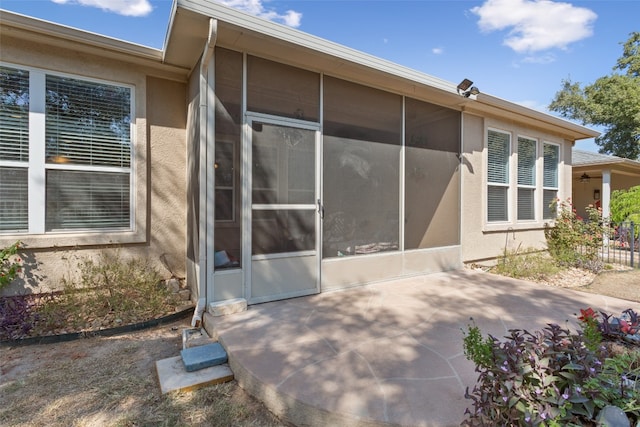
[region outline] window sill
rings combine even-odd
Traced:
[[[102,230],[100,231],[86,231],[70,233],[66,232],[62,233],[36,234],[19,233],[13,234],[0,234],[0,248],[6,247],[18,241],[22,242],[24,247],[28,249],[43,249],[61,247],[104,246],[102,245],[122,245],[140,243],[146,242],[146,237],[144,231],[113,231],[111,232]]]
[[[551,226],[555,225],[553,220],[546,220],[544,221],[533,221],[513,223],[504,222],[498,223],[485,223],[482,228],[483,233],[503,232],[516,231],[541,230],[545,229],[545,223]]]

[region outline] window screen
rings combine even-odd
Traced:
[[[29,72],[6,67],[0,67],[0,160],[27,162],[29,158]]]
[[[331,257],[368,254],[399,249],[400,159],[402,115],[402,98],[397,95],[333,78],[326,77],[324,86],[323,195],[325,214],[323,225],[323,257]]]
[[[129,167],[131,154],[131,92],[129,88],[57,76],[48,75],[46,79],[46,154],[48,163],[63,163],[99,166]]]
[[[559,157],[559,145],[545,143],[543,150],[543,188],[543,219],[554,219],[557,215],[557,204],[553,203],[557,197],[558,193],[558,179]]]
[[[320,95],[320,74],[283,64],[252,56],[247,57],[247,110],[252,111],[316,122],[319,121]]]
[[[46,174],[47,185],[46,198],[47,202],[46,211],[46,230],[51,231],[68,229],[119,228],[130,228],[130,186],[128,173],[114,173],[50,170]]]
[[[509,178],[510,136],[510,134],[491,130],[489,129],[487,146],[488,150],[488,180],[487,199],[488,203],[487,210],[487,221],[508,221],[508,200]]]
[[[29,150],[29,72],[8,67],[0,67],[0,232],[23,231],[28,230],[28,172]]]
[[[405,215],[404,249],[417,249],[446,246],[459,244],[460,198],[460,130],[461,114],[457,111],[413,99],[407,97],[405,104]]]
[[[518,182],[517,205],[517,216],[518,220],[535,220],[535,202],[536,166],[537,152],[536,148],[537,144],[537,140],[522,137],[518,137],[518,161],[517,178]]]
[[[13,231],[24,231],[28,229],[28,183],[27,168],[22,168],[0,167],[0,232]]]

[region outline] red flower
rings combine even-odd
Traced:
[[[632,328],[630,324],[624,320],[620,320],[620,329],[622,332],[627,334],[631,334],[632,330]]]
[[[589,320],[596,319],[597,315],[594,310],[590,307],[586,310],[580,309],[581,314],[578,318],[579,321],[585,322]]]

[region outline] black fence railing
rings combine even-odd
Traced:
[[[640,268],[640,224],[636,224],[632,221],[628,221],[616,225],[612,224],[608,227],[607,232],[604,233],[603,242],[599,255],[603,262],[625,265],[635,268]]]

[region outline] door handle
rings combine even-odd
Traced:
[[[321,219],[324,219],[324,208],[323,204],[322,204],[320,199],[317,199],[317,205],[318,209],[317,211],[320,215]]]

